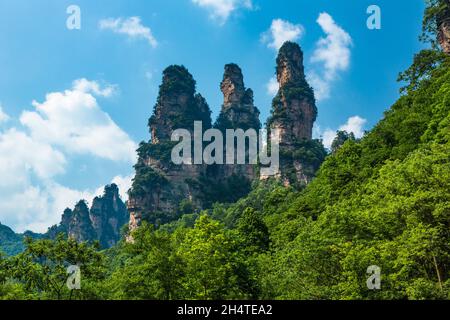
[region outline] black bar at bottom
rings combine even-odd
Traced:
[[[0,302],[0,312],[7,314],[9,310],[16,317],[23,313],[38,314],[50,318],[54,317],[58,319],[65,315],[82,319],[90,318],[95,315],[126,319],[162,319],[256,319],[314,319],[322,316],[354,318],[359,319],[374,316],[382,319],[391,312],[391,308],[403,316],[413,315],[417,316],[421,312],[443,313],[449,310],[450,305],[449,301],[22,301],[16,301],[8,302]]]

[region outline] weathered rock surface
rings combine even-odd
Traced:
[[[278,93],[273,102],[272,117],[270,123],[270,128],[276,128],[281,130],[281,144],[290,145],[299,140],[305,139],[312,140],[312,129],[317,116],[317,110],[313,91],[307,82],[305,78],[303,63],[303,53],[300,47],[296,43],[288,42],[281,47],[277,60],[277,78],[280,88]]]
[[[241,129],[245,131],[249,129],[254,129],[257,133],[261,126],[259,118],[260,112],[256,106],[254,106],[253,91],[245,87],[244,83],[244,79],[241,68],[235,64],[226,64],[223,79],[220,86],[224,99],[221,111],[214,127],[220,130],[225,134],[227,129]],[[250,181],[254,180],[257,176],[256,166],[251,164],[237,165],[228,165],[224,164],[215,169],[215,176],[219,179],[223,180],[235,175],[243,177]],[[247,148],[246,160],[248,156],[248,150]],[[224,160],[226,156],[224,152]]]
[[[298,44],[291,42],[286,42],[280,49],[277,59],[277,78],[279,85],[279,91],[273,102],[271,118],[268,121],[268,131],[279,130],[280,136],[280,171],[279,175],[287,185],[305,185],[311,180],[315,171],[314,161],[307,161],[306,156],[300,153],[302,149],[311,147],[313,126],[317,116],[317,109],[313,90],[307,82],[304,74],[303,57],[303,53]],[[317,148],[318,154],[318,162],[322,156],[319,148]],[[268,177],[260,177],[264,179]]]
[[[95,239],[99,241],[101,246],[105,248],[111,247],[119,241],[121,236],[121,229],[129,220],[129,215],[126,206],[120,197],[117,185],[113,184],[105,187],[104,195],[101,197],[96,197],[93,201],[89,214],[90,220],[95,233]]]
[[[220,165],[192,164],[174,165],[171,160],[171,152],[176,143],[170,141],[174,129],[187,129],[194,139],[194,121],[203,121],[203,132],[211,127],[210,110],[204,98],[196,92],[195,81],[187,69],[181,66],[171,66],[164,71],[156,106],[149,122],[151,137],[149,142],[142,142],[138,150],[139,158],[135,167],[136,173],[131,190],[128,205],[130,216],[129,231],[135,230],[143,220],[158,225],[177,219],[182,213],[190,213],[211,207],[214,202],[234,202],[248,193],[252,182],[259,179],[257,165],[247,164]],[[312,152],[308,153],[308,161],[302,156],[312,148],[319,149],[318,158],[324,157],[323,145],[312,140],[312,128],[317,115],[313,90],[305,80],[302,51],[298,45],[288,42],[281,49],[277,61],[277,77],[280,84],[280,91],[274,100],[272,115],[268,122],[269,129],[281,129],[281,151],[282,151],[280,176],[289,184],[293,183],[304,185],[310,181],[317,166],[310,161],[316,154]],[[223,95],[223,104],[214,128],[226,133],[227,129],[257,130],[261,128],[258,108],[254,106],[253,91],[245,87],[242,71],[237,64],[227,64],[220,87]],[[132,241],[132,236],[127,239]]]
[[[171,140],[172,132],[177,129],[187,129],[191,134],[191,138],[194,139],[194,121],[202,121],[203,131],[211,127],[211,112],[204,98],[196,92],[196,82],[186,68],[182,66],[169,66],[163,73],[163,78],[154,112],[149,121],[149,126],[152,140],[148,143],[143,142],[138,150],[139,157],[137,165],[135,166],[136,172],[128,203],[128,209],[130,213],[130,219],[129,230],[135,230],[143,219],[158,224],[166,222],[172,218],[169,213],[176,214],[181,202],[188,199],[201,208],[201,204],[194,195],[195,191],[191,182],[205,174],[206,167],[202,165],[174,165],[171,161],[171,150],[175,144]]]

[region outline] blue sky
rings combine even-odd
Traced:
[[[274,74],[277,40],[296,40],[305,52],[305,68],[316,89],[328,89],[318,100],[319,116],[314,133],[329,141],[336,129],[343,128],[360,133],[371,128],[397,98],[400,84],[396,83],[398,73],[408,67],[414,55],[422,46],[418,39],[424,5],[422,0],[280,0],[172,0],[168,1],[126,0],[39,0],[0,0],[0,175],[0,221],[19,231],[29,229],[40,231],[57,222],[64,207],[71,206],[81,197],[91,200],[103,185],[115,181],[125,191],[131,180],[135,144],[149,139],[147,122],[155,103],[163,69],[172,64],[184,64],[197,80],[197,90],[206,98],[216,118],[223,99],[219,87],[225,63],[237,62],[243,70],[246,86],[253,88],[263,123],[269,114],[273,93],[268,92],[268,83]],[[368,6],[373,4],[381,8],[382,30],[369,30],[366,26]],[[81,10],[81,30],[70,30],[66,27],[67,7],[77,5]]]

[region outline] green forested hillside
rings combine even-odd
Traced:
[[[179,221],[156,227],[145,223],[134,232],[134,243],[121,242],[110,250],[100,252],[94,247],[59,237],[55,240],[27,240],[25,252],[11,258],[0,258],[0,299],[33,299],[38,298],[61,299],[274,299],[450,299],[450,58],[433,49],[417,54],[413,66],[399,77],[406,85],[402,95],[375,127],[360,140],[349,139],[341,146],[336,142],[334,152],[327,157],[314,180],[303,190],[297,191],[272,180],[255,185],[248,196],[233,204],[216,204],[213,209],[200,213],[185,214]],[[70,293],[65,286],[65,268],[71,264],[80,264],[83,277],[81,290]],[[369,290],[366,284],[368,266],[381,267],[381,290]]]
[[[316,178],[305,190],[298,192],[270,181],[255,186],[249,196],[232,205],[217,205],[206,213],[185,215],[177,222],[162,226],[157,230],[146,224],[136,231],[134,244],[123,243],[107,251],[97,254],[93,248],[65,239],[28,241],[25,252],[13,258],[1,260],[0,295],[5,298],[38,298],[171,299],[212,299],[235,298],[298,299],[448,299],[450,294],[450,66],[448,57],[414,88],[410,87],[373,130],[358,142],[351,138],[325,160]],[[83,260],[84,287],[71,295],[64,287],[50,286],[45,282],[65,283],[65,266]],[[367,290],[367,268],[372,265],[381,267],[382,290]]]

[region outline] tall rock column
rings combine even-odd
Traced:
[[[92,225],[89,214],[89,210],[86,202],[81,199],[76,205],[72,213],[70,222],[69,222],[67,234],[69,238],[71,238],[79,242],[90,241],[95,238],[95,231]]]
[[[180,165],[174,165],[171,160],[171,150],[177,143],[171,142],[171,135],[175,129],[188,129],[193,139],[194,121],[201,121],[203,125],[203,130],[209,129],[211,125],[210,109],[202,95],[196,93],[196,82],[186,68],[182,66],[171,66],[163,71],[163,78],[154,112],[149,121],[149,126],[151,134],[151,142],[142,142],[138,151],[139,158],[135,168],[136,172],[132,187],[129,193],[128,210],[130,214],[129,230],[133,231],[137,228],[143,219],[157,225],[175,219],[179,207],[183,200],[192,200],[196,206],[201,207],[201,203],[196,198],[189,181],[198,178],[205,170],[205,166],[184,164]]]
[[[215,127],[221,130],[232,129],[243,129],[244,131],[251,128],[259,130],[261,126],[259,119],[259,112],[258,108],[254,106],[253,95],[253,90],[245,88],[243,76],[241,69],[237,64],[226,64],[223,79],[221,83],[220,88],[223,94],[224,100],[219,118],[216,122]]]
[[[224,100],[221,111],[214,127],[220,130],[225,134],[227,129],[241,129],[245,131],[249,129],[253,129],[257,132],[262,127],[259,119],[260,111],[254,105],[253,90],[245,88],[243,75],[240,67],[236,64],[226,64],[224,72],[223,80],[221,83],[220,88],[223,94]],[[249,182],[256,178],[256,170],[255,165],[248,164],[248,149],[247,147],[246,164],[242,165],[224,165],[217,169],[217,175],[218,179],[223,180],[229,178],[234,175],[238,175],[248,180]]]
[[[128,222],[129,216],[126,206],[121,199],[119,193],[118,185],[112,184],[105,187],[103,196],[94,198],[90,211],[90,220],[92,221],[92,225],[96,233],[96,239],[99,241],[102,248],[107,248],[111,247],[120,240],[122,226]]]
[[[291,42],[287,42],[280,48],[277,60],[277,80],[279,84],[279,91],[273,101],[271,117],[268,121],[268,128],[270,132],[276,129],[280,132],[280,176],[286,185],[305,185],[311,180],[318,166],[325,156],[325,151],[319,142],[312,139],[312,130],[317,117],[317,109],[313,90],[307,82],[305,76],[303,62],[303,52],[298,44]],[[308,153],[313,153],[315,157],[309,157]],[[268,177],[260,177],[264,179]]]
[[[312,140],[312,129],[317,116],[317,109],[315,103],[314,92],[307,82],[305,78],[303,62],[303,53],[297,43],[287,42],[280,49],[277,59],[277,79],[280,88],[278,93],[273,102],[272,116],[270,120],[270,128],[279,129],[281,133],[281,145],[293,145],[298,141],[303,139]]]

